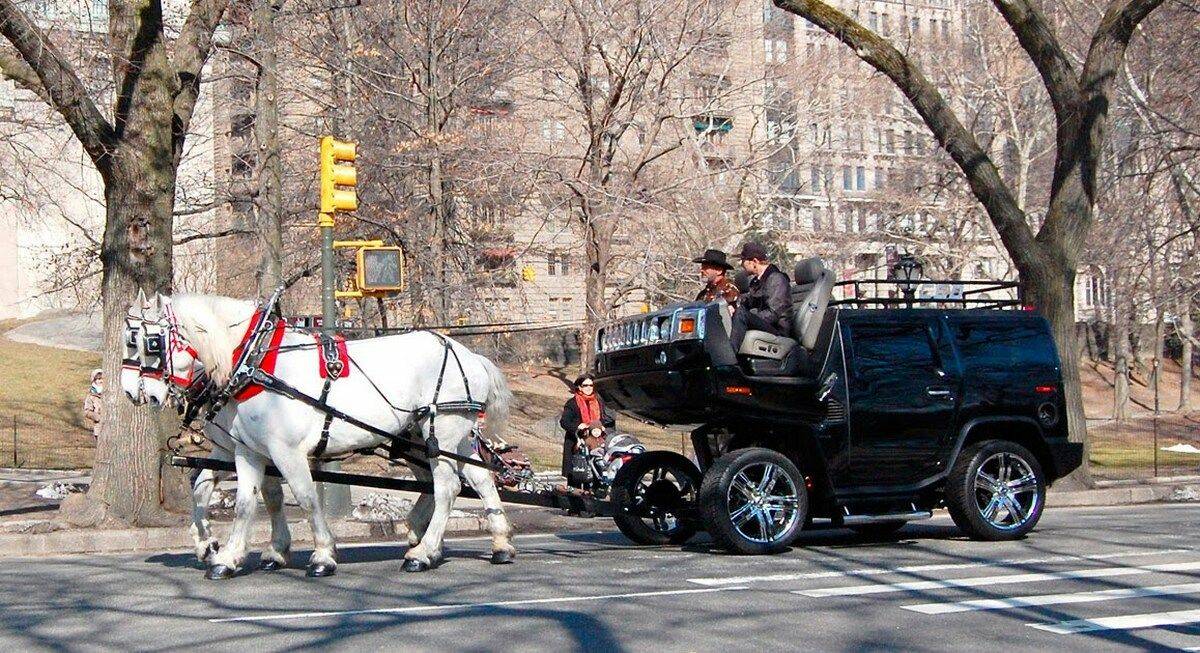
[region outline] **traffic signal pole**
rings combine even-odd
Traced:
[[[333,232],[334,222],[332,214],[320,213],[318,224],[322,236],[321,257],[322,285],[322,305],[323,331],[327,334],[331,335],[335,332],[337,313],[335,300],[336,284],[334,258],[334,236]]]

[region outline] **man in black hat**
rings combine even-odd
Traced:
[[[727,256],[725,252],[715,249],[707,249],[703,256],[693,259],[694,263],[700,264],[700,276],[705,285],[697,295],[696,301],[711,302],[723,297],[732,309],[738,300],[739,292],[732,280],[728,278],[727,272],[734,267],[727,262]]]
[[[749,242],[744,244],[739,256],[742,267],[750,276],[749,290],[740,296],[738,308],[734,315],[730,339],[735,351],[739,349],[747,331],[752,330],[764,331],[776,335],[790,337],[792,305],[789,277],[770,262],[766,250],[760,243]]]

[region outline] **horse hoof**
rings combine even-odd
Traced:
[[[222,564],[216,564],[211,566],[206,570],[205,577],[210,580],[224,580],[232,578],[237,574],[235,569]]]
[[[512,564],[515,558],[515,554],[512,552],[504,550],[493,551],[490,559],[490,563],[496,565]]]
[[[336,572],[336,565],[327,563],[312,563],[307,568],[306,575],[309,577],[326,577],[334,575]]]
[[[417,559],[414,558],[410,559],[406,559],[403,566],[404,571],[411,573],[423,572],[431,569],[431,566],[427,563]]]
[[[285,564],[273,558],[264,558],[260,563],[258,568],[262,571],[277,571],[285,568]]]

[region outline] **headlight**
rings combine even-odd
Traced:
[[[659,328],[657,319],[652,319],[649,324],[648,331],[648,338],[649,342],[654,343],[659,340]]]

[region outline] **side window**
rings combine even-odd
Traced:
[[[887,325],[866,325],[851,327],[854,374],[860,378],[872,379],[882,376],[902,376],[904,370],[930,369],[936,364],[927,329],[924,323]]]
[[[1050,336],[1036,323],[1013,324],[979,323],[966,322],[954,325],[955,342],[969,369],[1006,371],[1039,367],[1050,367],[1054,365],[1055,357]]]

